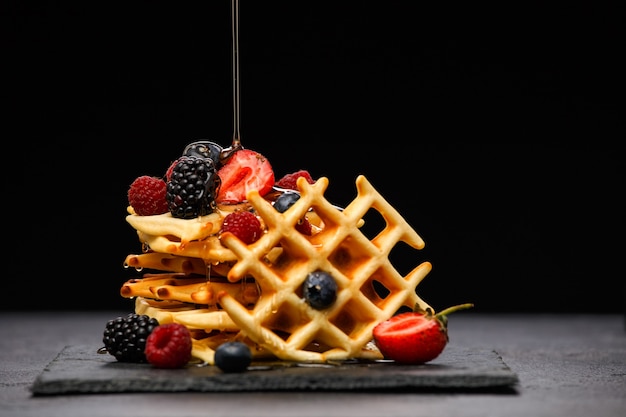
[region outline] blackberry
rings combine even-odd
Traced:
[[[177,218],[188,219],[212,213],[216,207],[215,199],[218,193],[221,183],[216,167],[212,159],[193,156],[181,156],[173,167],[167,187],[166,198],[169,210],[173,217]]]
[[[122,362],[145,363],[147,360],[144,352],[146,344],[146,339],[159,324],[157,320],[146,315],[139,315],[134,313],[130,313],[125,317],[120,316],[107,322],[103,335],[103,339],[104,347],[108,353],[114,356],[118,361]]]

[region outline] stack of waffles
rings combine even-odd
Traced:
[[[301,362],[323,362],[353,359],[381,359],[382,355],[372,341],[372,332],[375,326],[403,309],[430,308],[417,294],[416,288],[432,267],[426,260],[404,275],[391,263],[390,253],[400,242],[418,251],[424,247],[424,241],[399,213],[379,193],[362,174],[356,178],[356,197],[344,208],[337,207],[324,197],[330,181],[324,176],[311,183],[300,177],[296,182],[300,198],[285,212],[274,209],[272,199],[250,190],[242,204],[218,206],[213,213],[192,219],[177,219],[168,213],[149,216],[138,216],[130,206],[127,222],[136,230],[143,249],[142,253],[128,255],[124,265],[141,270],[142,276],[126,281],[121,288],[121,296],[135,300],[135,312],[153,317],[161,323],[177,322],[188,327],[193,337],[192,356],[206,363],[213,364],[216,347],[227,341],[241,341],[249,346],[255,359],[267,358]],[[229,232],[221,233],[222,221],[229,212],[243,209],[253,211],[261,221],[265,233],[255,242],[248,245]],[[323,271],[331,275],[337,284],[336,299],[325,309],[314,308],[305,299],[302,288],[307,276],[316,271]],[[374,209],[384,221],[384,226],[370,238],[362,231],[364,219]],[[297,231],[298,222],[305,216],[312,223],[313,231],[310,235]]]

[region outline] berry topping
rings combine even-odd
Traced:
[[[287,189],[291,189],[296,190],[298,185],[296,185],[298,177],[304,177],[309,184],[313,184],[315,182],[312,178],[309,172],[305,170],[300,170],[293,173],[285,175],[279,180],[275,184],[275,186],[280,188]]]
[[[472,304],[463,304],[448,308],[436,314],[430,309],[424,310],[420,309],[413,311],[398,314],[379,324],[373,329],[373,338],[378,348],[385,358],[394,360],[399,363],[412,364],[422,364],[437,358],[444,349],[448,342],[447,315],[458,310],[472,307]]]
[[[178,160],[176,160],[171,163],[166,172],[165,179],[166,182],[169,182],[171,178],[172,174],[173,171],[178,162]]]
[[[309,220],[305,217],[301,218],[295,226],[295,229],[299,232],[305,235],[311,236],[312,234],[312,226]]]
[[[215,166],[220,166],[220,156],[222,152],[223,148],[218,144],[214,142],[210,141],[203,140],[194,142],[186,146],[183,152],[183,156],[191,156],[210,159],[214,162]]]
[[[279,212],[283,213],[293,205],[300,198],[300,194],[296,192],[291,192],[287,191],[278,196],[274,202],[273,206]],[[312,235],[312,226],[308,219],[304,216],[303,218],[299,220],[295,227],[296,230],[305,235]]]
[[[137,178],[131,183],[128,192],[128,201],[136,214],[143,216],[156,215],[168,212],[168,205],[166,199],[166,192],[167,186],[164,180],[154,177],[145,175]]]
[[[146,344],[146,340],[153,331],[160,324],[157,320],[146,315],[140,315],[132,313],[124,317],[119,317],[107,322],[103,335],[104,348],[120,362],[145,363],[147,360],[144,351]]]
[[[214,360],[215,365],[219,367],[224,372],[229,373],[244,372],[250,364],[252,359],[252,355],[249,347],[244,342],[231,341],[220,344],[215,351]]]
[[[230,213],[224,218],[222,226],[222,232],[229,232],[233,234],[242,241],[247,244],[251,244],[260,238],[263,232],[260,220],[258,219],[256,215],[249,211],[235,211]]]
[[[170,179],[167,185],[166,199],[168,203],[169,210],[173,217],[187,219],[210,214],[216,209],[215,198],[220,187],[220,178],[217,174],[215,166],[211,159],[188,156],[182,156],[177,161],[172,170]]]
[[[274,208],[281,213],[283,213],[293,205],[296,201],[300,199],[300,194],[296,192],[285,192],[278,196],[275,201],[273,205]]]
[[[154,366],[160,368],[180,368],[186,365],[191,358],[192,346],[192,342],[191,335],[187,327],[178,323],[168,323],[156,327],[146,340],[145,351],[145,355],[148,362]]]
[[[313,309],[321,310],[331,306],[336,301],[338,287],[336,282],[332,276],[327,272],[318,270],[308,274],[303,285],[303,294],[304,298]]]
[[[259,153],[248,149],[240,149],[233,154],[219,170],[218,174],[221,180],[221,186],[216,201],[223,204],[235,204],[246,200],[246,196],[249,191],[258,190],[259,194],[263,196],[273,189],[274,181],[274,173],[271,165],[267,159]]]

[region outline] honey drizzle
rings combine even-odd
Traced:
[[[239,0],[231,0],[232,38],[232,63],[233,99],[233,128],[232,149],[238,149],[241,147],[240,128],[240,95],[239,62]]]

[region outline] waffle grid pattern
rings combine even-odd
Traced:
[[[371,341],[373,328],[380,322],[389,318],[402,306],[428,308],[427,304],[417,295],[415,288],[430,270],[430,263],[424,262],[404,277],[390,264],[389,253],[401,240],[417,250],[424,247],[423,240],[371,185],[363,175],[356,179],[357,197],[343,210],[339,210],[324,198],[324,193],[328,185],[328,178],[321,178],[309,185],[303,178],[298,181],[301,198],[288,210],[281,214],[256,192],[249,193],[248,200],[267,225],[268,231],[260,240],[251,245],[246,245],[230,234],[222,234],[222,242],[239,258],[228,273],[229,281],[235,282],[250,276],[256,280],[262,290],[258,301],[251,310],[225,291],[218,293],[218,301],[231,318],[252,341],[275,354],[279,359],[321,362],[367,356],[367,345]],[[337,299],[333,305],[322,311],[311,308],[303,299],[301,287],[308,273],[317,270],[328,271],[338,283]],[[377,210],[387,224],[371,241],[362,233],[358,225],[369,209]],[[324,224],[322,231],[310,237],[294,232],[296,223],[312,208]],[[266,257],[272,248],[282,247],[282,254],[272,262]],[[375,288],[375,283],[384,287],[386,294],[381,296],[380,288]]]

